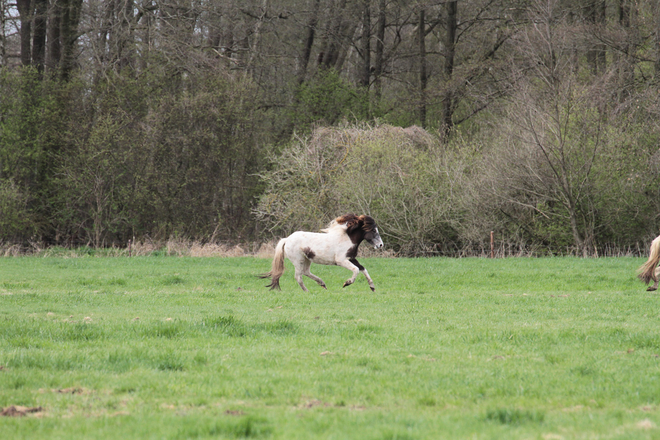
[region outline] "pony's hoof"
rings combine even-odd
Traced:
[[[325,288],[323,289],[327,290],[327,288],[325,284],[320,285],[323,287],[321,288]]]
[[[373,293],[375,291],[375,287],[370,287],[370,288]]]
[[[648,291],[655,291],[658,289],[655,287],[651,286],[646,289]]]
[[[342,287],[343,288],[344,288],[350,285],[352,283],[346,282],[345,282]]]

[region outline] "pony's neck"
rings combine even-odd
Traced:
[[[355,231],[354,231],[348,235],[351,241],[354,245],[357,248],[361,243],[364,239],[364,235],[363,231],[359,230]]]

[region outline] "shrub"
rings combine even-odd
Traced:
[[[272,158],[273,164],[272,171],[263,174],[262,178],[267,187],[256,211],[257,215],[274,234],[285,235],[300,229],[317,230],[339,215],[348,212],[371,215],[376,219],[387,245],[407,255],[419,255],[448,246],[454,246],[457,238],[453,221],[459,217],[452,191],[454,179],[448,159],[451,155],[443,149],[436,137],[416,126],[405,129],[384,125],[373,127],[363,125],[332,128],[318,128],[307,138],[299,138],[284,149],[280,155]]]
[[[37,230],[33,222],[32,215],[28,208],[28,196],[11,180],[0,181],[0,241],[16,242],[29,237]]]

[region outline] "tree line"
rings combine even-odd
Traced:
[[[120,246],[132,239],[180,237],[225,242],[261,241],[300,227],[319,227],[348,208],[381,218],[384,239],[404,254],[450,254],[484,245],[491,231],[510,246],[553,253],[598,254],[604,247],[635,249],[659,232],[660,1],[652,0],[448,0],[426,1],[380,0],[15,0],[0,0],[0,243]]]

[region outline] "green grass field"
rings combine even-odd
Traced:
[[[186,439],[209,438],[302,439],[660,439],[660,295],[646,292],[634,273],[643,260],[635,258],[453,259],[361,259],[377,286],[372,294],[362,274],[354,285],[341,289],[350,272],[339,267],[313,266],[312,271],[326,280],[328,291],[306,279],[310,293],[303,293],[293,279],[293,268],[287,264],[280,292],[268,291],[254,275],[269,270],[270,260],[254,258],[186,258],[156,256],[131,258],[89,257],[34,257],[0,258],[0,406],[42,407],[24,417],[0,417],[0,439]]]

